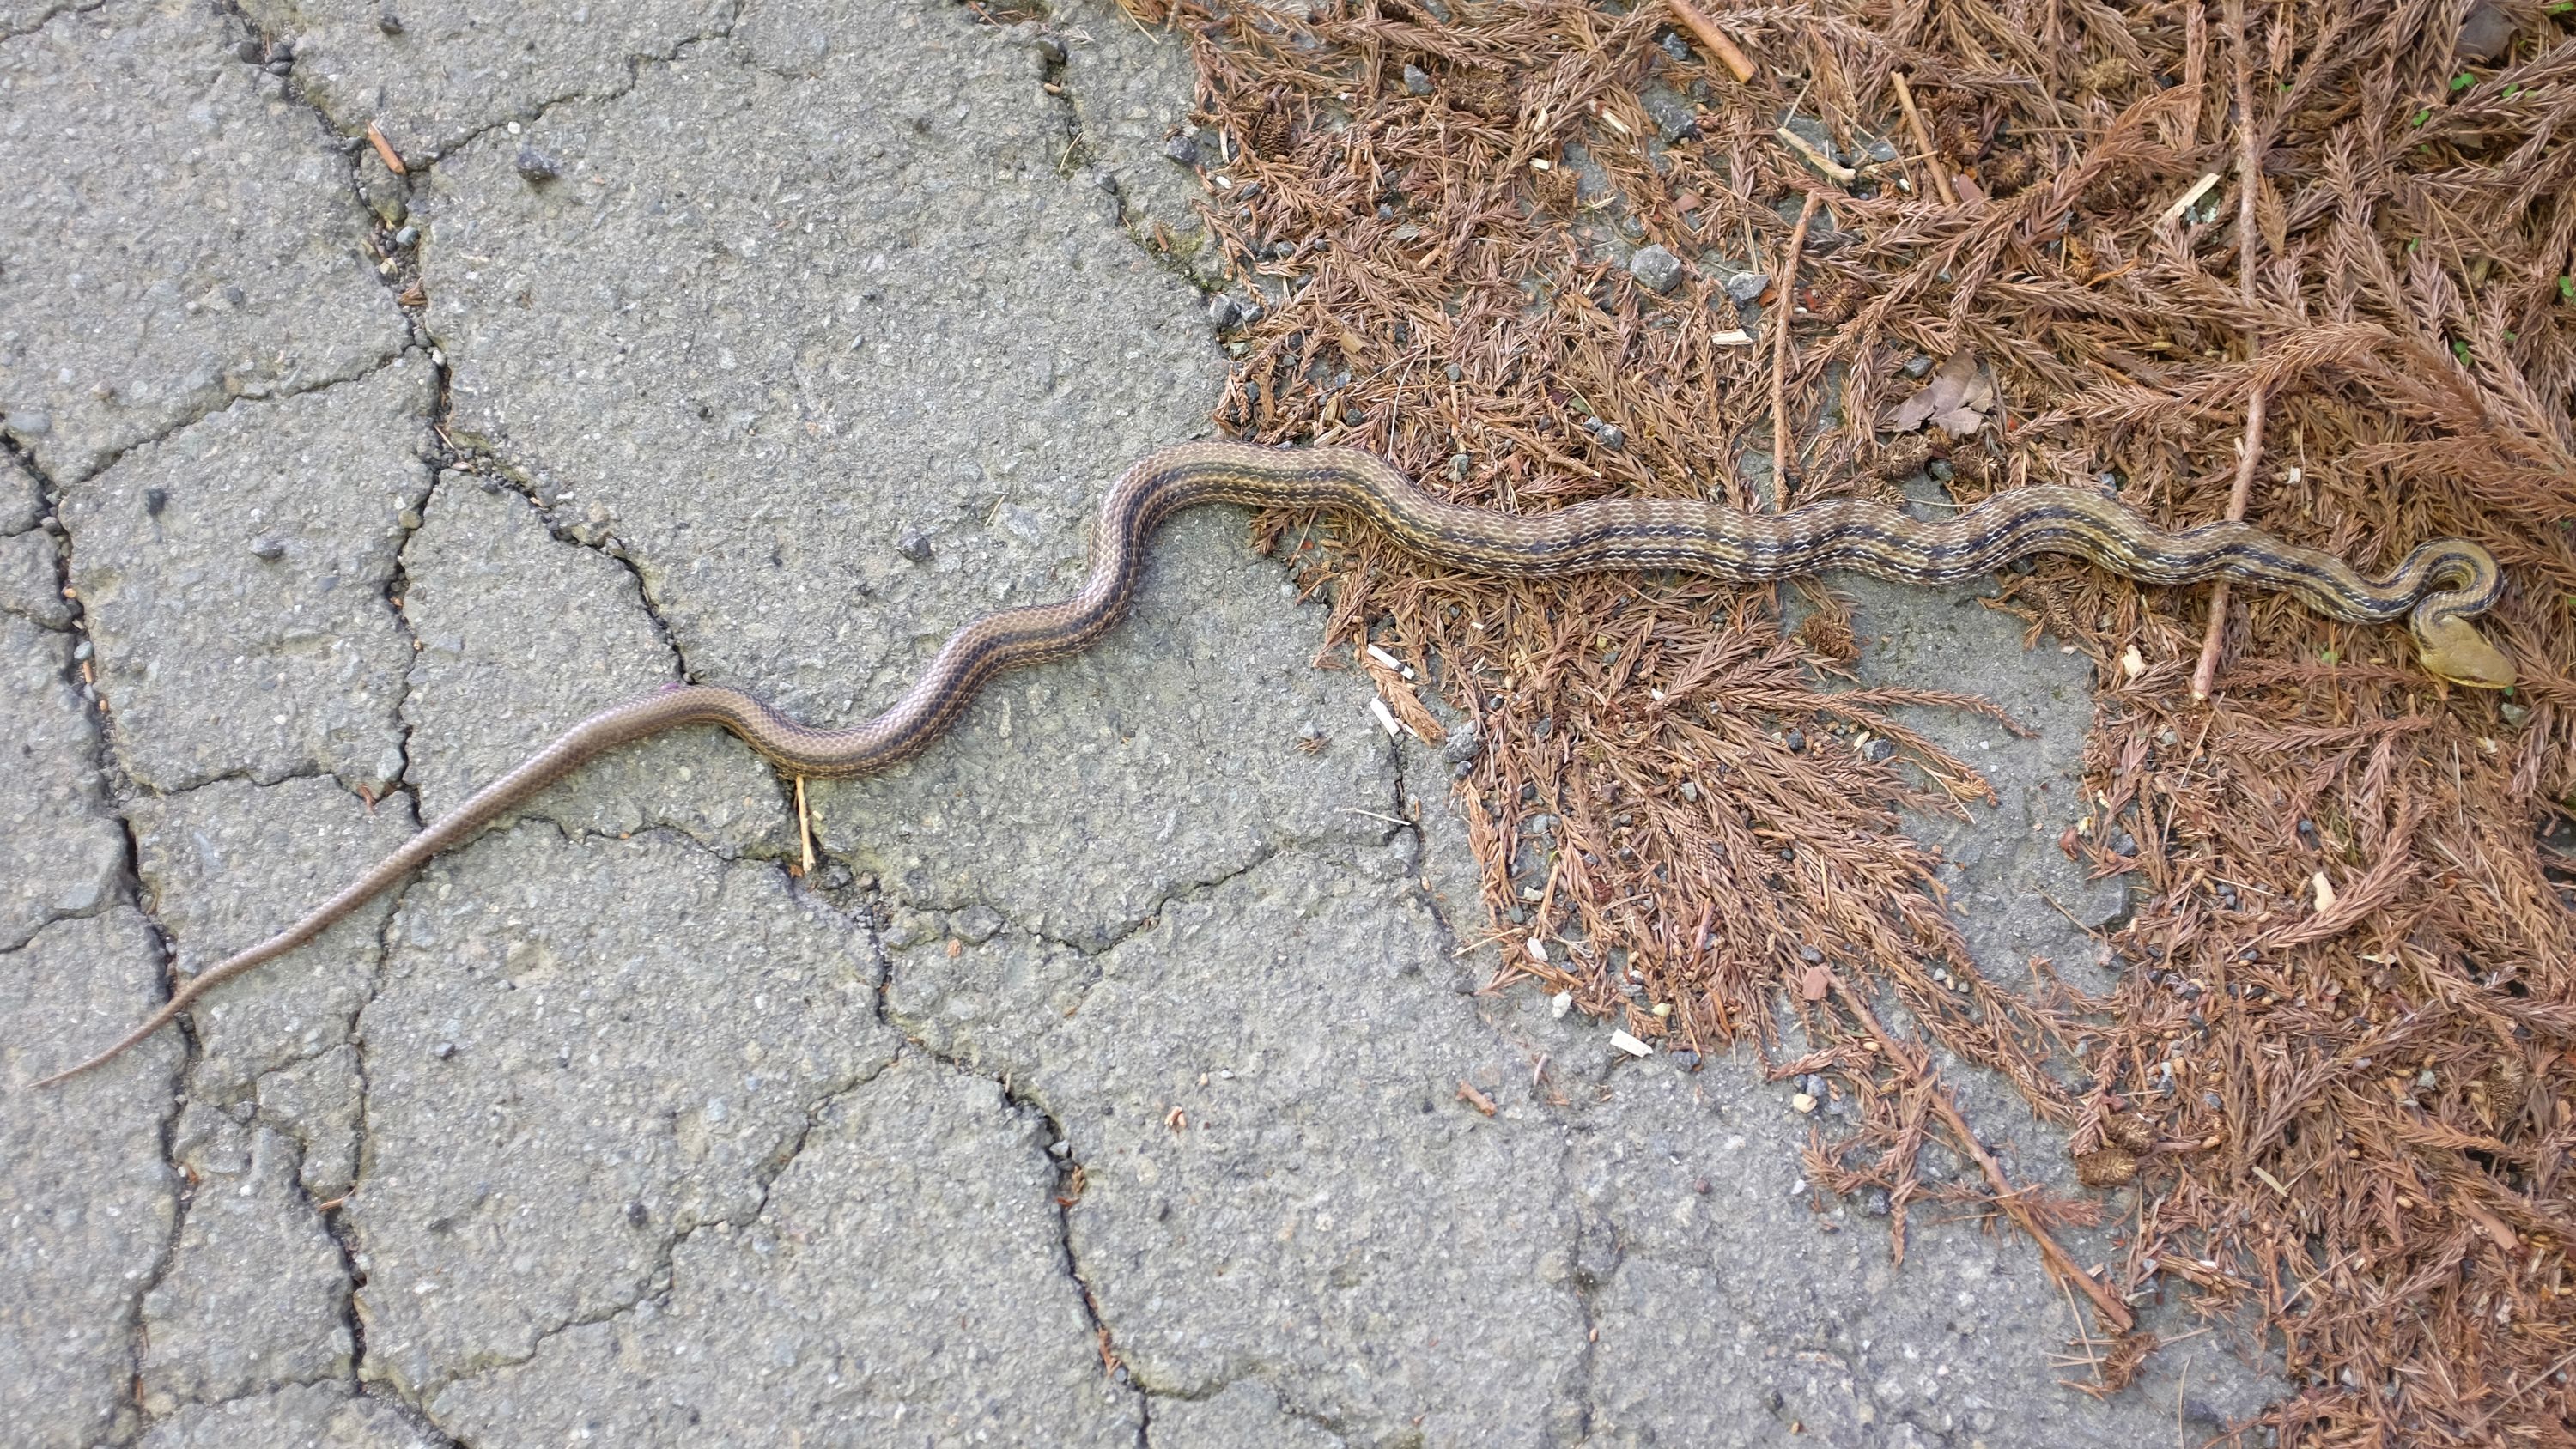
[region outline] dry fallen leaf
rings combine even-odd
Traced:
[[[1828,993],[1830,978],[1826,968],[1821,965],[1810,965],[1803,972],[1799,988],[1802,999],[1809,1002],[1822,1001]]]
[[[1974,349],[1962,349],[1945,360],[1922,389],[1895,406],[1886,426],[1898,432],[1914,432],[1928,421],[1953,435],[1962,436],[1978,431],[1996,400],[1995,386]]]
[[[2337,899],[2335,892],[2324,872],[2316,871],[2312,878],[2316,910],[2321,913],[2331,910]]]

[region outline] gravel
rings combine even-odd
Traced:
[[[1671,291],[1683,278],[1684,266],[1678,257],[1661,245],[1650,245],[1634,251],[1629,260],[1629,270],[1639,283],[1649,291],[1660,295]]]

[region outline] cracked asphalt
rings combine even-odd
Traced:
[[[1632,1061],[1534,995],[1481,996],[1472,868],[1437,754],[1377,732],[1359,671],[1312,667],[1322,620],[1224,511],[1183,519],[1165,538],[1133,622],[1088,656],[1004,679],[927,755],[881,778],[809,790],[820,865],[803,876],[791,791],[729,735],[691,730],[607,760],[102,1071],[42,1094],[27,1085],[114,1038],[182,977],[267,934],[579,716],[674,679],[742,684],[817,722],[863,719],[969,616],[1069,590],[1091,505],[1128,460],[1204,429],[1223,372],[1186,173],[1158,149],[1191,102],[1187,57],[1098,0],[1005,31],[944,0],[476,4],[471,0],[0,0],[0,911],[0,1440],[12,1445],[757,1443],[2066,1445],[2195,1442],[2277,1390],[2223,1324],[2173,1346],[2108,1404],[2057,1386],[2075,1319],[2027,1244],[1984,1223],[1917,1220],[1901,1270],[1870,1204],[1819,1199],[1798,1173],[1813,1123],[1749,1059]],[[1920,723],[1992,770],[2002,809],[1916,825],[1949,846],[1955,903],[1994,972],[2047,953],[2091,985],[2093,926],[2124,908],[2047,847],[2075,809],[2089,672],[1961,594],[1854,584],[1873,677],[1981,685],[2039,736],[1937,715]],[[1966,1109],[2017,1174],[2072,1189],[2060,1142],[1997,1084],[1956,1068]],[[1160,222],[1185,255],[1157,259],[1136,240]]]

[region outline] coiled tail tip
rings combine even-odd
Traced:
[[[2419,657],[2426,670],[2449,682],[2478,689],[2503,689],[2514,685],[2517,674],[2511,661],[2466,620],[2455,616],[2428,620],[2420,618],[2411,621],[2419,647]]]

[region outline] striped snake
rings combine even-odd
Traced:
[[[1379,458],[1346,449],[1273,450],[1221,441],[1167,447],[1129,467],[1104,500],[1094,528],[1092,565],[1080,593],[1065,602],[993,612],[957,631],[898,702],[871,720],[844,730],[815,729],[779,715],[748,693],[729,687],[677,684],[599,713],[572,728],[285,929],[189,980],[140,1026],[98,1055],[39,1084],[46,1086],[101,1064],[148,1037],[205,992],[301,945],[447,848],[471,837],[577,767],[614,749],[682,725],[722,725],[788,775],[833,779],[874,773],[926,747],[998,672],[1083,651],[1117,623],[1135,595],[1150,535],[1174,512],[1207,503],[1325,509],[1354,516],[1429,559],[1495,577],[1535,577],[1608,570],[1680,570],[1748,584],[1842,568],[1913,583],[1945,583],[1988,573],[2027,554],[2072,553],[2139,582],[2174,585],[2219,578],[2286,592],[2323,616],[2359,623],[2409,618],[2426,669],[2457,684],[2498,689],[2513,682],[2512,666],[2466,621],[2489,608],[2501,587],[2497,563],[2483,547],[2453,538],[2420,543],[2386,578],[2370,579],[2332,555],[2280,541],[2238,522],[2168,532],[2094,493],[2054,486],[2007,491],[1944,521],[1924,522],[1880,502],[1820,501],[1781,515],[1756,515],[1698,501],[1603,499],[1527,518],[1444,501],[1424,492]]]

